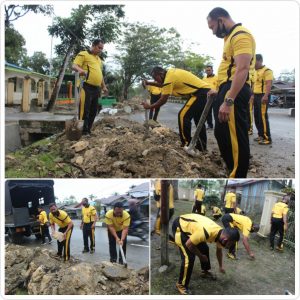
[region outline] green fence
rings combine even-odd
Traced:
[[[98,99],[98,104],[103,106],[102,107],[102,108],[113,107],[117,102],[116,98],[112,97],[103,97]]]

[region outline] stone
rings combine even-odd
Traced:
[[[82,156],[78,156],[74,161],[76,164],[81,165],[82,165],[84,160]]]
[[[163,273],[167,271],[168,267],[167,265],[164,265],[162,266],[158,269],[159,273]]]
[[[89,146],[89,142],[87,141],[80,141],[71,146],[72,147],[70,148],[75,150],[75,152],[79,152],[85,149]]]
[[[113,168],[119,168],[126,165],[127,163],[124,161],[117,161],[113,163]]]
[[[102,268],[102,273],[108,278],[115,281],[121,280],[128,279],[130,275],[130,271],[122,265],[114,264],[112,266],[106,265],[105,264],[103,270]]]

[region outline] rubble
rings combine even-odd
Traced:
[[[93,264],[80,261],[73,258],[67,262],[54,258],[54,252],[38,247],[34,249],[8,243],[5,247],[5,294],[13,296],[18,288],[25,288],[29,295],[126,295],[149,295],[149,268],[147,267],[137,271],[130,269],[125,269],[124,266],[107,262],[102,262],[98,264]]]

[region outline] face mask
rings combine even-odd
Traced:
[[[226,29],[224,24],[220,24],[221,19],[220,21],[219,19],[218,24],[218,25],[216,33],[216,37],[220,38],[224,38],[228,33],[228,31]]]
[[[85,203],[84,206],[84,207],[88,208],[86,207],[89,207],[89,204]]]
[[[52,213],[54,216],[59,216],[59,211],[56,211]]]

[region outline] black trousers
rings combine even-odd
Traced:
[[[110,258],[110,262],[117,262],[117,255],[116,244],[116,240],[109,230],[108,230],[109,248]],[[126,251],[127,237],[126,237],[123,243],[123,250],[125,258],[126,258]],[[123,261],[120,250],[119,252],[119,260],[118,260],[120,264],[123,264]],[[116,231],[117,235],[121,240],[122,235],[122,231]]]
[[[254,115],[255,123],[258,133],[258,135],[262,138],[266,140],[271,141],[271,137],[269,121],[268,114],[268,102],[267,104],[263,104],[261,100],[264,94],[254,94]],[[270,100],[270,96],[269,95],[268,101]]]
[[[280,247],[282,243],[283,239],[284,231],[284,223],[282,218],[272,218],[271,220],[271,224],[270,241],[270,247],[274,248],[274,244],[275,236],[278,231],[279,234],[279,238],[277,242],[277,246]]]
[[[91,223],[83,223],[83,227],[82,232],[83,232],[84,248],[86,250],[90,250],[88,249],[94,250],[95,246],[95,229],[91,229],[93,222],[89,222]],[[89,245],[89,238],[90,240],[90,248]]]
[[[81,93],[80,101],[79,118],[80,120],[84,120],[83,129],[83,133],[88,133],[90,132],[98,110],[98,99],[100,95],[100,87],[94,86],[91,85],[84,82],[83,87]]]
[[[179,218],[176,218],[172,225],[172,231],[175,237],[176,244],[179,248],[181,259],[181,264],[179,278],[178,283],[188,288],[193,269],[194,266],[195,256],[185,245],[190,236],[180,230],[179,222]],[[197,245],[197,247],[202,254],[207,256],[208,261],[204,263],[200,261],[201,267],[202,270],[207,271],[211,269],[209,254],[209,248],[207,244],[203,242]]]
[[[153,119],[155,121],[157,120],[158,114],[160,110],[160,107],[155,109],[150,109],[149,115],[149,119]],[[151,105],[157,102],[160,98],[161,94],[157,95],[151,94],[150,103]],[[153,110],[154,112],[154,117],[153,114]]]
[[[226,208],[225,206],[224,210],[225,214],[234,213],[234,208]]]
[[[210,128],[213,128],[213,111],[215,99],[217,97],[213,96],[210,96],[213,97],[214,97],[214,99],[207,116],[207,123]]]
[[[201,214],[202,201],[196,200],[195,201],[192,209],[192,213],[196,213]]]
[[[249,166],[250,152],[248,133],[247,111],[249,101],[251,94],[251,90],[249,85],[245,84],[235,99],[229,121],[225,123],[220,123],[218,117],[219,108],[224,102],[227,92],[230,90],[231,82],[226,82],[221,85],[216,99],[215,121],[215,134],[221,154],[226,164],[230,174],[228,178],[246,178]]]
[[[65,240],[61,242],[57,241],[58,247],[58,252],[57,254],[61,256],[63,255],[64,260],[67,261],[69,260],[70,256],[70,242],[73,229],[73,226],[68,232]],[[66,232],[67,228],[67,226],[63,228],[59,228],[58,231],[63,233]]]
[[[49,227],[46,225],[40,225],[40,230],[41,234],[42,242],[45,243],[45,237],[47,237],[49,241],[49,243],[52,239],[49,232]]]
[[[207,99],[207,93],[210,89],[201,89],[189,98],[178,114],[179,135],[181,140],[182,146],[188,146],[192,138],[191,135],[191,122],[193,119],[196,126],[197,126],[206,103]],[[201,151],[206,150],[207,146],[207,142],[206,129],[204,125],[199,135],[199,140],[197,141],[196,148]]]

